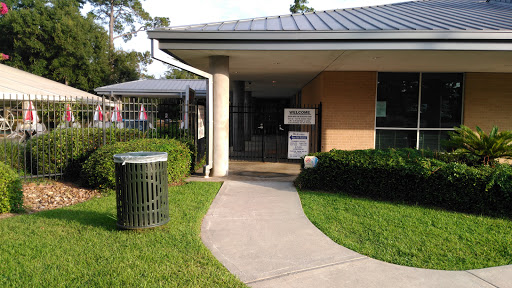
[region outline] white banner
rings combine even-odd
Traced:
[[[205,117],[204,109],[205,111],[205,106],[199,105],[198,108],[198,113],[197,117],[198,125],[198,139],[201,139],[205,137],[205,127],[204,123]]]

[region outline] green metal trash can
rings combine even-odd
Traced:
[[[163,152],[130,152],[128,153],[118,154],[114,155],[116,183],[117,223],[117,227],[123,229],[137,229],[154,227],[166,224],[169,220],[168,189],[167,162],[167,153]]]

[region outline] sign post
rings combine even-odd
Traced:
[[[288,134],[288,159],[299,159],[309,153],[309,132],[304,132],[290,131]]]

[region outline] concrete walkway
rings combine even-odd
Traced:
[[[244,181],[228,179],[223,185],[203,221],[202,230],[203,242],[230,271],[251,287],[408,287],[464,287],[512,287],[512,265],[485,269],[465,271],[444,271],[420,269],[390,264],[369,258],[336,244],[317,229],[304,215],[297,192],[291,182],[265,181]]]

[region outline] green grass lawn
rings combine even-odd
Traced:
[[[305,213],[310,221],[334,241],[350,249],[373,258],[401,265],[424,268],[450,270],[464,270],[512,264],[512,221],[437,210],[414,206],[386,203],[339,194],[321,192],[299,191],[300,196]]]
[[[164,226],[138,231],[117,231],[116,226],[116,207],[114,195],[96,199],[70,207],[28,215],[24,215],[0,220],[0,287],[181,287],[247,287],[225,269],[202,243],[200,237],[200,226],[203,217],[220,187],[220,183],[205,183],[193,182],[182,186],[169,188],[170,222]]]

